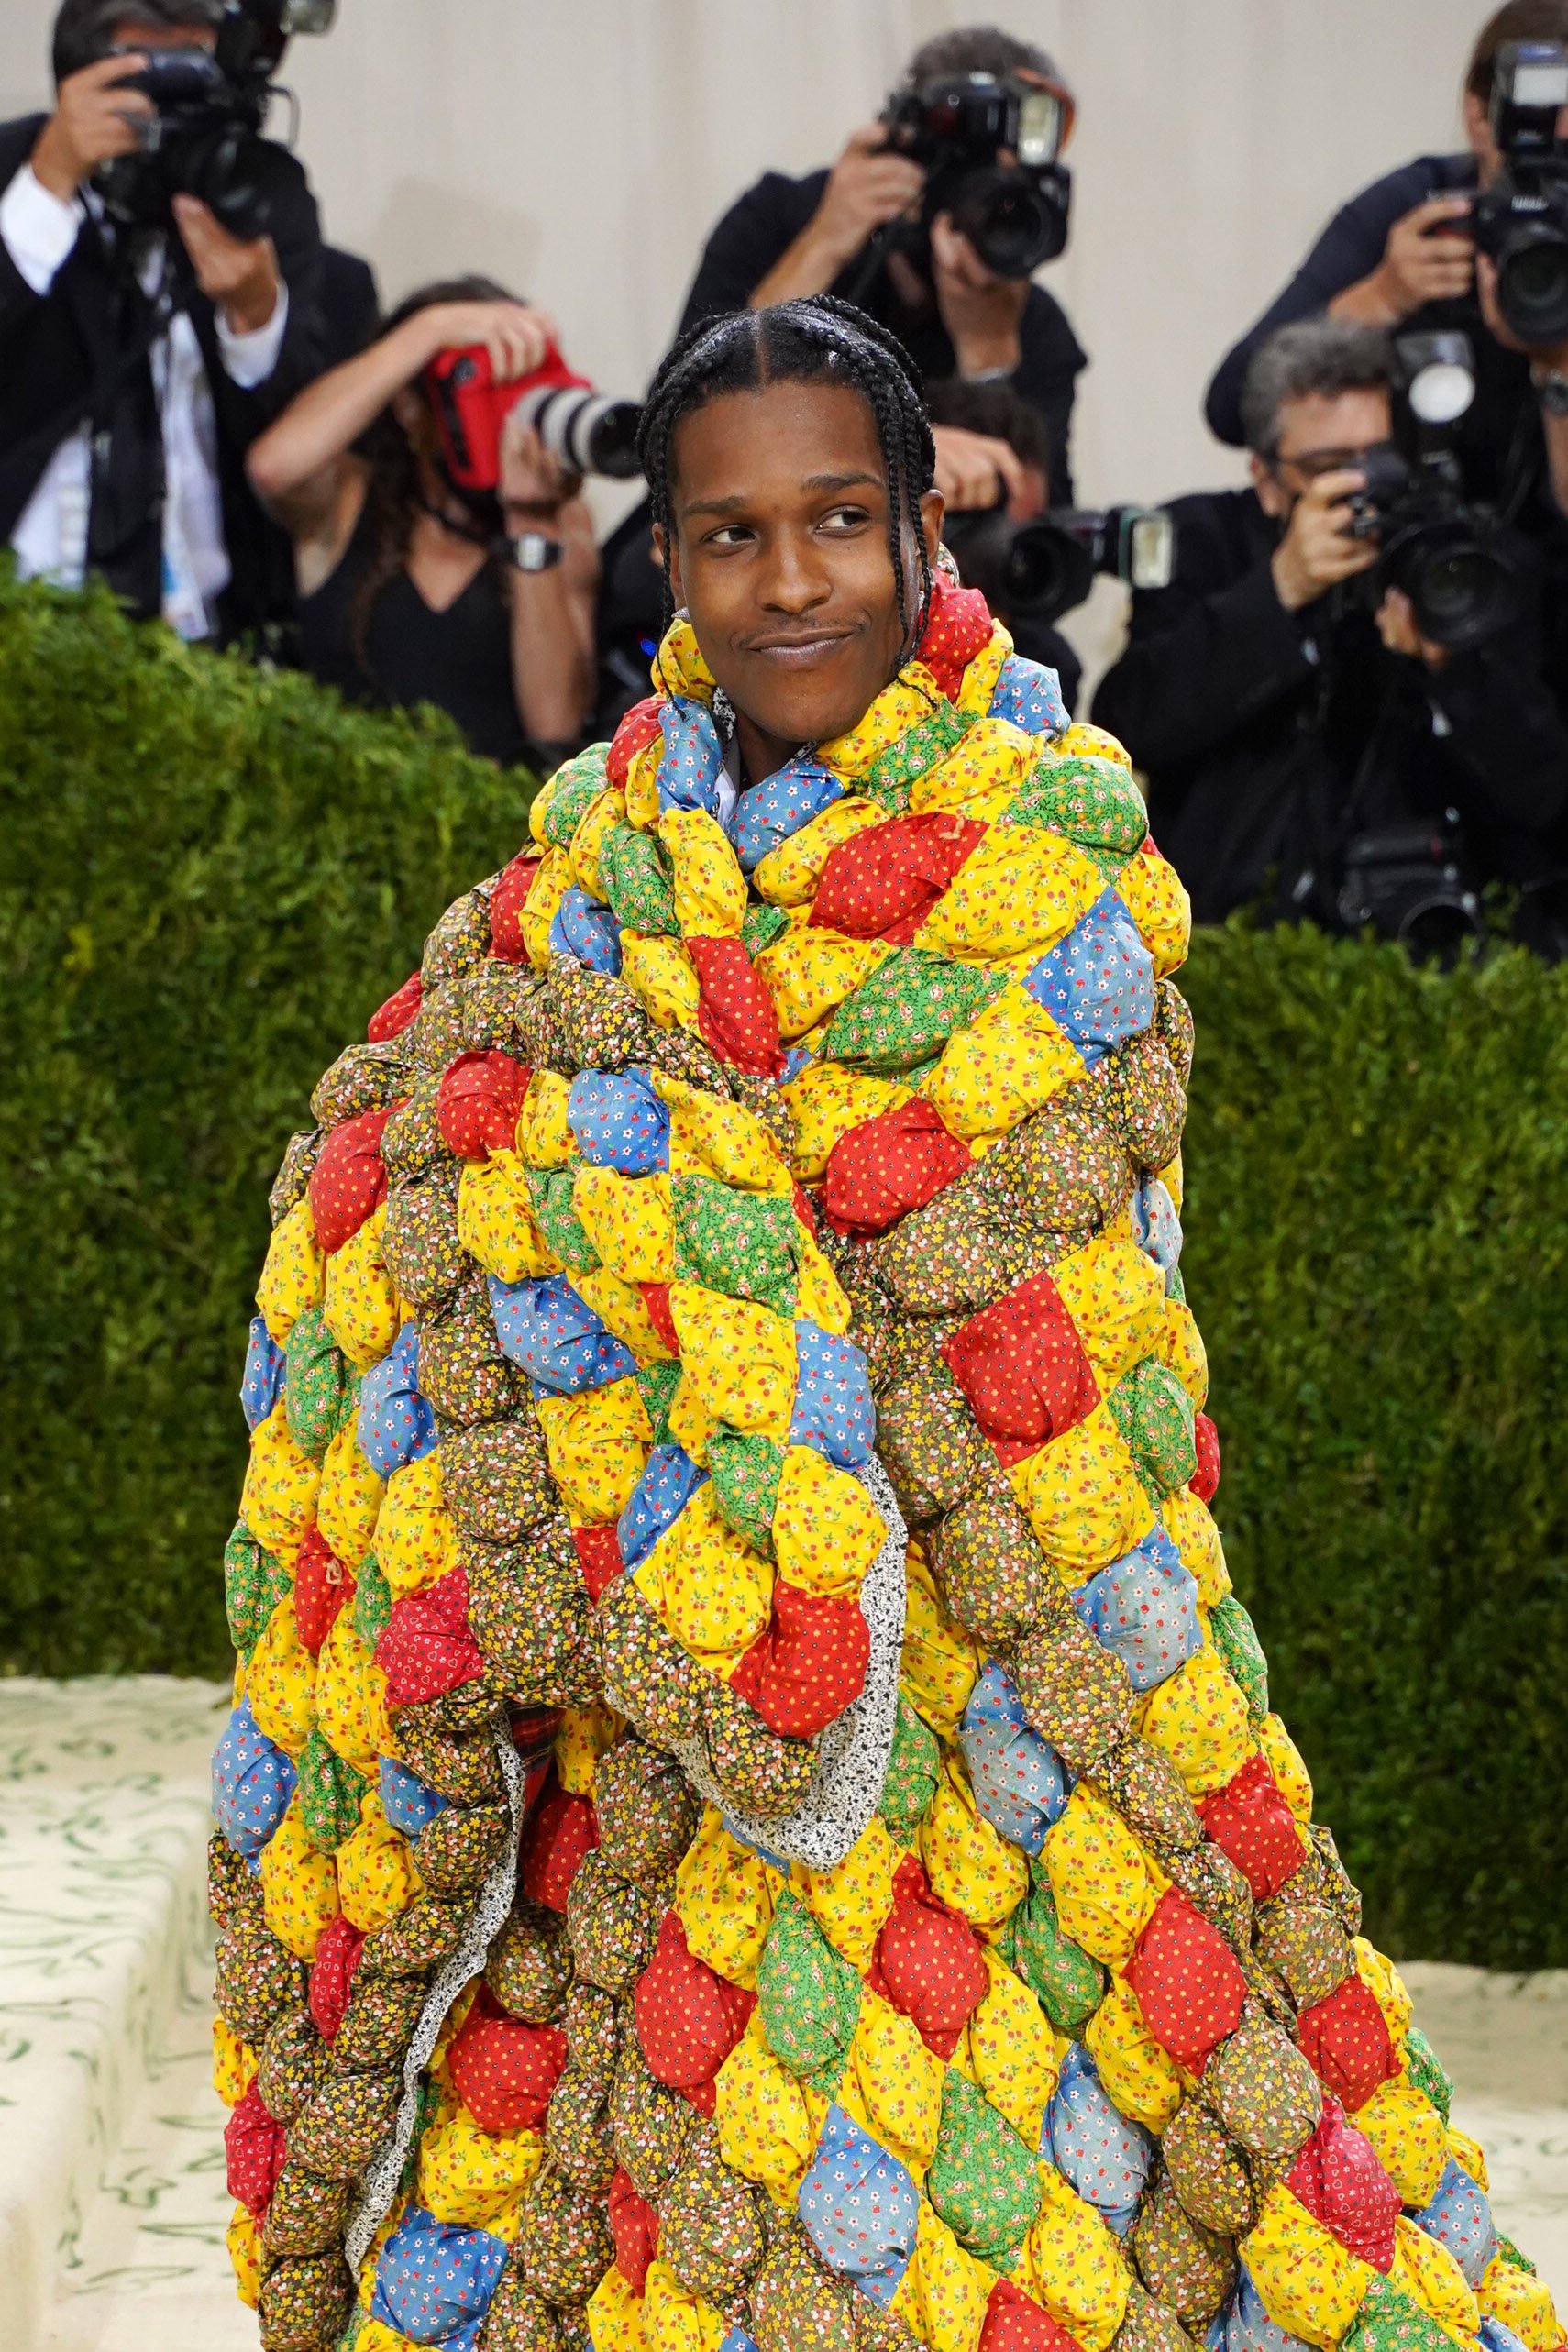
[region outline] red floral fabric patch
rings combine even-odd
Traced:
[[[1352,2115],[1365,2104],[1381,2083],[1401,2072],[1386,2022],[1372,1993],[1356,1974],[1350,1976],[1325,2000],[1298,2014],[1297,2041],[1331,2095]]]
[[[453,2086],[480,2128],[494,2135],[542,2128],[550,2098],[568,2059],[567,2036],[557,2026],[527,2024],[510,2015],[481,1983],[471,2010],[449,2048],[448,2063]]]
[[[534,881],[543,861],[539,852],[527,848],[511,861],[495,882],[489,903],[492,954],[497,959],[518,963],[528,960],[521,926],[523,912]]]
[[[1348,2123],[1337,2100],[1326,2095],[1320,2125],[1301,2151],[1286,2178],[1286,2185],[1313,2217],[1328,2227],[1349,2251],[1386,2276],[1393,2266],[1396,2242],[1395,2225],[1400,2211],[1400,2193],[1381,2163],[1370,2139]]]
[[[428,1586],[396,1601],[373,1652],[387,1679],[387,1695],[393,1705],[419,1704],[442,1695],[463,1684],[483,1676],[485,1658],[469,1630],[467,1574],[461,1567],[453,1569]]]
[[[437,1121],[444,1143],[458,1158],[477,1160],[487,1158],[492,1150],[514,1148],[516,1125],[531,1076],[529,1068],[502,1051],[461,1054],[449,1066],[439,1084],[436,1107]]]
[[[1209,1837],[1244,1873],[1256,1901],[1264,1903],[1278,1893],[1299,1867],[1306,1853],[1305,1841],[1264,1756],[1255,1753],[1222,1789],[1199,1801],[1198,1808]]]
[[[1004,1467],[1026,1456],[1086,1417],[1100,1400],[1099,1388],[1068,1310],[1048,1275],[1031,1277],[965,1323],[943,1346],[943,1354]]]
[[[910,1854],[901,1861],[893,1880],[894,1907],[879,1933],[874,1967],[867,1981],[913,2023],[925,2044],[945,2062],[951,2060],[966,2024],[988,1990],[989,1981],[977,1938],[969,1922],[936,1896],[918,1859]]]
[[[922,1206],[974,1164],[967,1147],[946,1129],[933,1105],[919,1096],[846,1132],[833,1147],[826,1165],[823,1200],[834,1230],[845,1235],[879,1233],[902,1216]]]
[[[713,2113],[713,2078],[745,2030],[756,1995],[728,1982],[690,1951],[680,1916],[672,1909],[664,1916],[652,1958],[635,1985],[634,2006],[638,2043],[654,2077],[688,2096],[709,2116]]]
[[[909,944],[926,916],[988,829],[985,824],[947,811],[905,815],[868,828],[836,845],[824,863],[810,922],[858,939],[880,938],[897,945]]]
[[[584,1855],[600,1844],[595,1809],[590,1798],[563,1790],[552,1775],[525,1827],[520,1855],[520,1884],[527,1898],[564,1914],[571,1882]]]
[[[422,1005],[423,988],[421,974],[416,970],[378,1010],[368,1023],[367,1037],[373,1043],[388,1042],[406,1029],[416,1016]]]
[[[1178,2064],[1196,2076],[1201,2073],[1210,2053],[1240,2024],[1246,1990],[1244,1975],[1229,1945],[1179,1889],[1171,1888],[1160,1898],[1127,1967],[1126,1977],[1149,2031]]]
[[[783,1736],[808,1739],[825,1729],[861,1692],[869,1662],[869,1633],[856,1596],[830,1598],[811,1595],[778,1578],[774,1586],[772,1617],[767,1629],[745,1653],[730,1681],[730,1688],[752,1706],[770,1728]]]
[[[698,976],[700,991],[699,1025],[700,1034],[720,1059],[747,1074],[778,1077],[784,1066],[775,1003],[766,985],[755,970],[740,939],[690,936],[683,942]]]
[[[293,1596],[296,1628],[302,1646],[314,1656],[318,1654],[342,1607],[355,1596],[356,1582],[348,1568],[334,1554],[317,1525],[313,1523],[304,1536],[296,1559]]]

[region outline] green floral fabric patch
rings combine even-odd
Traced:
[[[1064,2035],[1077,2036],[1102,1999],[1107,1981],[1103,1968],[1061,1928],[1051,1887],[1042,1862],[1031,1862],[1031,1891],[1010,1916],[996,1946],[999,1955],[1035,1994],[1053,2025]]]
[[[800,1291],[796,1251],[799,1227],[790,1198],[747,1193],[700,1175],[679,1174],[670,1180],[675,1231],[676,1279],[699,1284],[731,1297],[749,1298],[792,1318]]]
[[[1132,1456],[1136,1471],[1155,1499],[1186,1486],[1197,1471],[1193,1406],[1186,1389],[1170,1368],[1146,1357],[1116,1385],[1108,1400],[1110,1413]]]
[[[299,1767],[299,1787],[303,1824],[313,1844],[325,1852],[334,1852],[359,1826],[360,1800],[367,1783],[328,1744],[319,1729],[311,1730]]]
[[[590,1272],[602,1262],[575,1209],[572,1188],[582,1162],[576,1160],[557,1170],[527,1170],[526,1179],[536,1220],[542,1238],[569,1272]]]
[[[602,890],[622,927],[646,935],[679,935],[668,854],[656,836],[622,823],[612,829],[600,848],[598,865]]]
[[[928,718],[909,729],[897,742],[877,756],[857,789],[894,816],[908,813],[911,786],[944,758],[961,742],[974,722],[945,701]]]
[[[225,1546],[224,1562],[226,1608],[234,1647],[247,1662],[268,1623],[277,1604],[291,1589],[291,1577],[282,1563],[259,1543],[242,1521],[237,1522]]]
[[[893,1736],[879,1809],[883,1819],[895,1838],[905,1843],[912,1838],[933,1799],[940,1771],[940,1747],[934,1736],[900,1693],[898,1700]]]
[[[1017,2131],[968,2078],[951,2068],[944,2076],[938,2146],[924,2184],[930,2203],[970,2254],[996,2267],[1003,2266],[1023,2239],[1038,2214],[1041,2197],[1035,2158]]]
[[[721,1427],[708,1440],[708,1463],[716,1507],[725,1523],[768,1559],[776,1557],[772,1529],[785,1452],[777,1442],[758,1435],[744,1435]]]
[[[1090,755],[1053,757],[1046,753],[1039,760],[1001,822],[1053,831],[1088,849],[1120,854],[1122,862],[1139,848],[1148,832],[1147,811],[1132,772],[1117,761]]]
[[[901,949],[879,964],[837,1010],[829,1025],[823,1048],[823,1057],[874,1075],[893,1076],[916,1072],[939,1055],[951,1034],[966,1026],[1004,990],[1007,977],[912,946]]]
[[[295,1320],[286,1343],[285,1411],[288,1427],[296,1443],[314,1460],[320,1461],[356,1404],[359,1386],[349,1365],[334,1342],[320,1308],[310,1308]]]
[[[1209,1622],[1214,1646],[1247,1701],[1249,1714],[1255,1724],[1269,1713],[1268,1671],[1266,1659],[1249,1612],[1234,1595],[1225,1595],[1213,1609]]]
[[[785,1891],[775,1912],[756,1973],[758,2010],[765,2037],[775,2056],[792,2071],[830,2099],[837,2093],[858,2018],[863,1983],[854,1969],[834,1951],[819,1927],[794,1894]]]

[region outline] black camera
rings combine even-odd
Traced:
[[[1001,620],[1045,625],[1088,598],[1096,574],[1106,573],[1142,590],[1168,586],[1174,564],[1175,524],[1165,510],[1121,507],[1101,511],[1053,510],[1035,521],[1015,525],[1000,506],[950,514],[944,525],[944,540],[966,585],[978,589]]]
[[[260,135],[275,89],[272,76],[293,33],[326,33],[334,22],[337,0],[226,0],[212,50],[195,45],[143,50],[144,69],[127,76],[123,86],[147,94],[155,106],[138,153],[108,161],[94,179],[110,215],[125,226],[166,226],[172,195],[185,193],[205,203],[229,235],[247,242],[270,234],[278,204],[297,180],[298,168],[287,148]]]
[[[1379,936],[1403,943],[1418,959],[1452,966],[1465,943],[1485,936],[1480,897],[1470,885],[1456,812],[1450,810],[1441,823],[1397,824],[1356,835],[1346,849],[1335,911],[1347,930],[1356,933],[1370,926]]]
[[[1550,344],[1568,336],[1568,155],[1557,138],[1558,118],[1568,103],[1568,50],[1557,42],[1506,42],[1497,52],[1491,110],[1492,127],[1504,163],[1497,178],[1474,204],[1472,218],[1475,243],[1497,266],[1497,303],[1507,326],[1527,345]]]
[[[922,224],[925,237],[934,217],[944,211],[998,277],[1021,280],[1065,249],[1068,227],[1071,175],[1058,159],[1073,117],[1066,93],[1022,79],[976,72],[922,83],[894,94],[884,113],[889,145],[924,167],[927,174]],[[1017,160],[998,161],[1004,151]]]
[[[1484,505],[1465,501],[1463,471],[1454,448],[1454,429],[1474,401],[1475,385],[1470,341],[1462,332],[1397,337],[1390,388],[1396,439],[1356,457],[1365,485],[1353,501],[1352,536],[1377,538],[1380,553],[1368,582],[1375,603],[1392,586],[1408,596],[1420,635],[1452,652],[1474,649],[1507,625],[1518,613],[1519,586],[1495,515]]]

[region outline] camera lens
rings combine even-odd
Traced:
[[[1496,551],[1467,536],[1441,536],[1411,547],[1402,567],[1419,629],[1430,641],[1455,652],[1470,649],[1485,642],[1511,619],[1516,603],[1513,578]]]
[[[548,452],[573,472],[627,480],[640,472],[635,437],[640,413],[639,404],[577,387],[544,387],[526,392],[518,405]]]
[[[982,260],[997,276],[1017,280],[1025,276],[1064,249],[1067,225],[1066,204],[1054,186],[1015,171],[988,168],[967,174],[954,193],[950,207],[954,226],[968,238]]]
[[[1084,602],[1093,589],[1094,567],[1091,552],[1067,533],[1045,522],[1021,526],[1013,536],[1007,563],[1005,609],[1045,624]]]
[[[1557,340],[1568,334],[1568,242],[1548,230],[1506,250],[1499,263],[1498,301],[1507,322],[1522,339],[1532,344]]]

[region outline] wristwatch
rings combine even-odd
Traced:
[[[511,536],[507,542],[511,561],[516,569],[525,574],[542,573],[559,563],[563,553],[562,541],[541,531],[530,529]]]
[[[1552,367],[1538,373],[1532,370],[1532,381],[1539,405],[1545,414],[1554,416],[1568,416],[1568,372]]]

